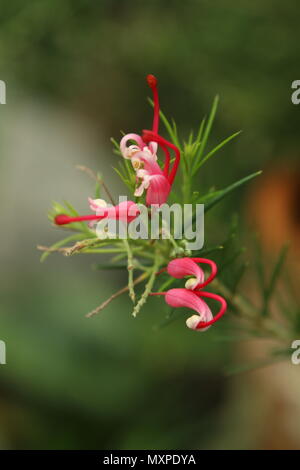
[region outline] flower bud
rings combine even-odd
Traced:
[[[198,315],[193,315],[187,319],[186,322],[186,326],[189,328],[193,330],[197,330],[197,325],[199,324],[200,320],[200,316]],[[200,329],[199,331],[201,331]]]
[[[187,289],[191,289],[192,290],[196,287],[199,282],[197,279],[198,278],[191,278],[187,280],[185,284],[185,288]]]

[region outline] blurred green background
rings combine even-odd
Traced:
[[[125,296],[117,300],[96,318],[87,321],[83,315],[127,282],[122,274],[91,270],[89,266],[99,260],[93,255],[68,258],[55,254],[40,265],[36,244],[50,245],[62,235],[48,223],[46,214],[52,200],[70,200],[81,211],[87,211],[87,197],[93,194],[93,186],[85,175],[74,169],[75,164],[83,164],[101,171],[115,195],[122,191],[119,181],[112,168],[118,160],[111,150],[110,137],[120,138],[120,130],[138,132],[151,124],[151,111],[146,99],[149,94],[144,78],[148,72],[159,76],[161,104],[167,115],[175,118],[182,137],[196,127],[209,110],[214,96],[220,94],[220,106],[210,142],[211,147],[240,128],[244,132],[204,166],[199,179],[199,188],[222,187],[258,169],[293,168],[299,157],[300,109],[291,103],[291,82],[299,78],[299,39],[298,2],[273,0],[232,1],[112,1],[57,0],[5,1],[0,4],[0,77],[7,85],[7,104],[0,107],[0,201],[2,218],[0,338],[7,344],[7,364],[0,366],[0,448],[56,449],[247,448],[267,446],[261,421],[268,394],[255,395],[256,383],[245,376],[226,378],[222,370],[239,352],[236,347],[215,341],[212,329],[202,335],[192,334],[181,320],[157,331],[152,328],[166,315],[162,305],[153,298],[136,321],[130,317],[130,302]],[[206,235],[220,243],[228,230],[231,214],[238,211],[246,233],[248,188],[225,201],[206,218]]]

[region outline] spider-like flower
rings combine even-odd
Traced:
[[[95,199],[89,198],[89,202],[91,210],[96,211],[96,215],[92,214],[74,217],[69,216],[64,214],[60,214],[56,216],[54,220],[57,225],[63,225],[75,222],[86,221],[90,222],[93,221],[98,221],[106,218],[110,219],[114,219],[123,221],[128,222],[132,221],[140,212],[138,207],[136,203],[132,201],[124,201],[119,204],[115,206],[108,206],[106,202],[102,199]]]
[[[130,159],[133,167],[136,172],[137,183],[140,183],[136,189],[134,195],[138,197],[142,196],[145,189],[146,191],[146,205],[156,204],[160,205],[166,202],[176,175],[180,160],[180,152],[178,148],[158,134],[160,109],[157,85],[157,79],[152,75],[147,75],[147,82],[153,93],[154,113],[152,131],[144,130],[142,136],[134,133],[130,133],[124,136],[120,143],[120,149],[124,158]],[[165,154],[165,160],[163,170],[157,162],[157,156],[158,144]],[[170,172],[170,149],[175,153],[175,161]],[[127,146],[130,141],[134,141],[135,144]]]
[[[193,315],[186,320],[186,324],[188,328],[198,331],[205,331],[214,323],[222,317],[226,311],[227,307],[226,301],[220,296],[212,293],[201,290],[214,279],[217,273],[217,266],[213,261],[203,258],[182,258],[173,260],[169,263],[167,267],[160,271],[166,271],[174,278],[181,279],[187,276],[194,276],[186,281],[185,288],[174,288],[164,292],[153,293],[150,295],[164,295],[166,303],[171,306],[176,308],[181,307],[186,307],[198,313]],[[214,317],[209,307],[203,298],[209,298],[218,301],[221,305],[218,312]],[[205,281],[204,271],[199,267],[197,263],[202,263],[209,264],[211,268],[211,273]]]

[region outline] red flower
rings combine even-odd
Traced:
[[[146,200],[147,205],[156,204],[160,205],[166,202],[176,175],[180,160],[180,151],[176,146],[162,137],[158,134],[160,109],[157,85],[157,79],[152,75],[147,75],[147,82],[153,93],[154,109],[153,125],[152,130],[144,130],[142,136],[132,133],[125,135],[120,142],[120,147],[123,157],[131,160],[132,165],[136,172],[137,181],[141,184],[135,191],[135,196],[141,196],[145,190],[147,191]],[[157,150],[159,144],[165,155],[165,162],[163,170],[157,162]],[[175,156],[175,160],[170,172],[169,170],[171,157],[170,150],[174,152]],[[135,141],[134,145],[127,146],[127,141]]]
[[[57,225],[63,225],[75,222],[84,221],[90,221],[101,220],[105,218],[121,220],[129,222],[135,218],[140,212],[137,205],[132,201],[125,201],[116,206],[107,207],[103,204],[101,204],[97,201],[101,201],[105,203],[105,201],[101,200],[95,200],[89,199],[91,209],[96,211],[96,215],[94,214],[86,215],[75,217],[71,217],[64,214],[60,214],[56,216],[54,220]]]

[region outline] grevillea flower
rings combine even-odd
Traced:
[[[147,189],[146,200],[146,205],[156,204],[160,205],[166,202],[168,196],[171,189],[171,185],[156,161],[149,157],[142,156],[140,159],[143,164],[143,168],[137,170],[136,174],[139,181],[141,181],[140,185],[135,191],[134,195],[138,197],[142,195],[144,190]]]
[[[75,217],[71,217],[64,214],[60,214],[56,216],[54,220],[57,225],[63,225],[75,222],[82,221],[97,221],[101,220],[105,218],[121,220],[121,221],[128,222],[132,221],[140,212],[138,207],[136,203],[132,201],[124,201],[119,204],[115,206],[108,206],[104,200],[100,199],[93,199],[89,198],[90,209],[96,211],[96,215],[94,214],[86,215]]]
[[[160,271],[166,271],[173,277],[180,279],[190,275],[194,276],[187,281],[184,288],[174,288],[164,292],[153,293],[150,295],[164,295],[166,303],[171,306],[176,308],[181,307],[186,307],[197,312],[186,320],[187,327],[194,330],[203,331],[207,330],[209,327],[223,316],[227,308],[226,302],[221,296],[200,290],[205,286],[211,282],[215,277],[217,273],[217,266],[213,261],[203,258],[182,258],[173,260],[169,263],[167,267]],[[220,302],[221,306],[217,314],[214,317],[209,307],[203,298],[210,298]],[[197,263],[202,263],[209,264],[211,268],[211,273],[208,278],[204,281],[204,273]]]
[[[139,198],[146,189],[146,205],[156,204],[160,205],[166,202],[172,186],[178,167],[180,160],[180,152],[178,148],[170,142],[158,135],[159,121],[159,100],[157,86],[157,79],[152,75],[147,75],[147,82],[153,93],[154,109],[154,113],[152,131],[144,130],[142,136],[132,133],[125,135],[120,142],[120,149],[124,158],[131,160],[133,168],[136,172],[137,182],[140,183],[134,194]],[[159,144],[165,155],[165,162],[163,170],[157,162],[157,150]],[[169,170],[171,157],[170,150],[175,153],[175,160],[170,173]],[[128,141],[134,141],[135,144],[127,146]]]
[[[120,145],[120,149],[122,154],[125,159],[130,159],[135,170],[138,168],[139,159],[139,155],[144,151],[145,156],[150,156],[153,160],[157,161],[157,149],[158,145],[154,142],[150,142],[148,146],[146,146],[141,136],[135,133],[131,133],[124,136],[121,140]],[[135,145],[131,145],[127,146],[127,141],[135,141],[136,143]]]
[[[191,290],[202,288],[211,282],[215,277],[217,273],[217,267],[215,263],[211,260],[203,258],[192,258],[184,257],[186,258],[174,259],[168,264],[167,269],[168,274],[175,278],[180,279],[186,276],[191,275],[195,277],[186,280],[185,287],[188,289],[193,289]],[[202,263],[210,265],[211,269],[211,274],[205,282],[204,280],[204,271],[199,267],[197,263]]]
[[[166,291],[165,298],[167,304],[173,307],[187,307],[197,312],[197,315],[193,315],[186,320],[187,327],[194,330],[205,331],[223,315],[227,308],[226,301],[220,296],[212,293],[201,291],[194,291],[184,288],[177,288]],[[219,301],[221,305],[219,312],[214,316],[205,301],[200,297],[207,297]]]

